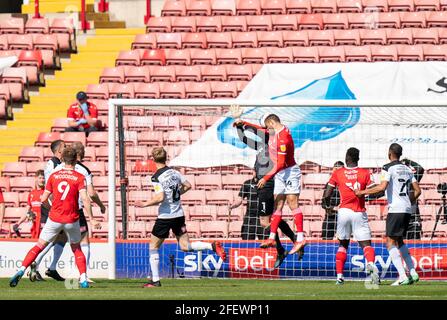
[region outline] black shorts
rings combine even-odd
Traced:
[[[273,214],[274,208],[274,196],[273,189],[269,188],[263,188],[258,191],[258,206],[259,216],[268,216]]]
[[[81,234],[88,232],[88,226],[87,221],[85,215],[83,211],[83,209],[79,209],[79,216],[80,214],[79,221]]]
[[[386,236],[391,237],[404,237],[406,234],[409,227],[409,223],[411,218],[411,214],[405,213],[388,213],[386,221]]]
[[[172,230],[175,236],[179,237],[186,233],[187,233],[185,221],[185,216],[169,219],[157,219],[155,223],[152,231],[152,235],[156,236],[158,238],[165,239],[169,237],[169,231]]]
[[[41,209],[41,224],[45,224],[48,218],[49,212],[50,210],[45,207],[42,204]]]

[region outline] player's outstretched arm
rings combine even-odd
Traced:
[[[192,186],[189,182],[185,180],[186,181],[182,183],[182,186],[180,192],[181,195],[185,193],[190,190],[191,190]]]
[[[87,194],[86,190],[80,190],[80,195],[84,206],[85,212],[90,221],[91,224],[96,228],[100,227],[100,223],[93,218],[91,203],[90,199]]]
[[[322,205],[323,209],[327,210],[331,209],[331,198],[333,193],[335,189],[334,187],[328,184],[327,184],[323,194],[322,203]]]
[[[43,206],[47,209],[50,209],[50,205],[48,201],[51,194],[48,190],[44,190],[46,191],[42,194],[41,198],[41,202]]]
[[[87,191],[89,196],[92,201],[100,207],[101,213],[105,213],[106,209],[104,205],[98,195],[92,184],[87,186]]]
[[[412,183],[412,190],[410,190],[410,199],[411,203],[415,203],[417,199],[418,199],[421,194],[421,190],[419,185],[416,181]]]
[[[361,197],[367,195],[375,194],[377,193],[384,192],[386,189],[388,185],[388,181],[383,181],[378,185],[374,186],[374,187],[363,190],[354,190],[354,194],[355,193],[357,197]]]

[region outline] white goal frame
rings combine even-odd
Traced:
[[[443,106],[447,107],[447,103],[444,103],[440,100],[409,101],[395,100],[370,100],[366,101],[358,100],[245,100],[237,99],[112,99],[108,100],[108,188],[108,279],[116,279],[116,206],[110,204],[116,204],[116,198],[116,153],[116,111],[118,107],[145,106],[169,107],[202,106],[229,106],[233,105],[250,106],[294,106],[311,107],[313,106],[326,107],[424,107]]]

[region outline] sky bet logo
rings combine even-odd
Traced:
[[[185,264],[184,272],[196,272],[209,271],[209,272],[213,271],[213,277],[217,277],[218,274],[222,267],[223,260],[214,255],[207,255],[206,254],[204,258],[202,252],[198,252],[197,254],[192,254],[184,256],[184,266]]]

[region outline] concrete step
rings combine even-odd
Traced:
[[[94,21],[94,26],[96,29],[105,28],[109,29],[112,28],[125,28],[126,26],[126,25],[125,21]]]
[[[94,12],[88,12],[90,13],[86,13],[86,19],[90,21],[92,20],[96,22],[99,21],[110,21],[110,17],[108,13]]]

